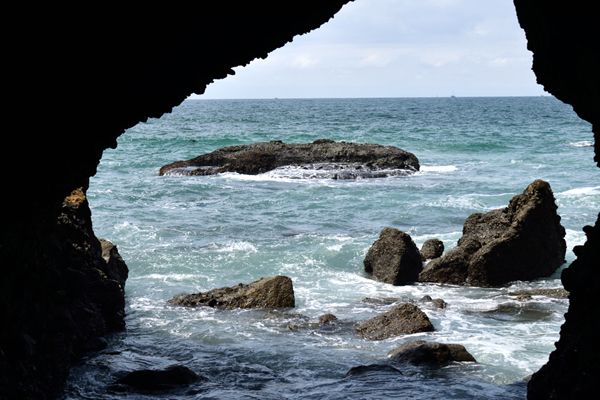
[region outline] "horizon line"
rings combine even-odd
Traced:
[[[193,94],[187,97],[185,101],[191,100],[189,101],[201,100],[206,101],[217,100],[347,100],[370,99],[434,99],[467,98],[504,98],[545,97],[554,97],[553,95],[547,93],[536,95],[474,95],[462,96],[458,95],[438,96],[377,96],[355,97],[258,97],[254,98],[250,97],[230,98],[225,97],[221,98],[203,98],[202,95]],[[193,98],[191,96],[199,96]]]

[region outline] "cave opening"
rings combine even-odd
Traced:
[[[232,371],[244,371],[229,395],[237,397],[254,386],[259,375],[266,390],[285,390],[287,380],[300,384],[292,369],[314,370],[311,380],[324,384],[352,366],[383,358],[393,346],[388,343],[365,343],[352,337],[350,325],[386,309],[399,299],[415,301],[426,295],[445,298],[451,307],[443,311],[424,308],[437,326],[445,326],[434,335],[436,341],[465,343],[481,362],[477,368],[468,367],[452,377],[450,387],[440,386],[434,390],[446,391],[457,385],[473,394],[489,393],[495,385],[503,385],[503,398],[521,398],[525,390],[523,379],[541,367],[557,338],[566,305],[565,299],[537,298],[530,302],[516,300],[508,294],[526,288],[560,287],[560,270],[551,279],[530,285],[521,282],[497,289],[451,288],[442,289],[420,284],[408,290],[371,281],[360,272],[364,254],[383,226],[396,226],[410,233],[419,247],[428,237],[440,237],[451,249],[459,238],[461,225],[468,214],[502,207],[535,178],[546,178],[553,186],[568,233],[569,248],[585,241],[578,229],[597,206],[598,188],[585,185],[596,172],[582,162],[577,186],[563,169],[552,165],[556,151],[562,151],[574,165],[589,148],[589,126],[554,98],[500,99],[451,96],[432,99],[336,99],[188,100],[171,113],[130,129],[119,141],[119,148],[106,152],[88,193],[94,214],[95,231],[117,243],[132,272],[128,285],[127,334],[116,337],[109,350],[119,355],[98,355],[100,366],[112,357],[113,375],[119,375],[119,364],[163,367],[175,363],[187,364],[204,375],[215,374],[217,385],[230,385]],[[157,168],[174,160],[189,158],[225,146],[273,140],[309,142],[322,138],[395,145],[416,153],[423,162],[419,178],[388,178],[383,182],[335,182],[327,179],[305,180],[290,172],[252,176],[229,174],[216,177],[157,176]],[[251,311],[178,310],[164,305],[167,299],[182,292],[195,293],[277,274],[290,275],[294,281],[299,311],[274,313]],[[309,327],[318,315],[331,312],[348,321],[327,333]],[[73,379],[78,385],[95,373],[94,368],[80,368]],[[536,143],[551,135],[554,147],[535,152]],[[560,115],[561,130],[547,131],[550,116]],[[385,392],[399,389],[392,383],[379,388]],[[505,145],[509,141],[530,143],[526,146]],[[299,341],[305,346],[301,352],[293,350]],[[568,262],[576,258],[569,249]],[[389,209],[405,209],[390,215]],[[480,380],[465,378],[475,373]],[[473,141],[474,135],[489,136]],[[281,339],[290,330],[293,336]]]
[[[187,101],[170,118],[139,125],[120,138],[119,152],[131,145],[129,156],[108,152],[88,194],[93,203],[96,233],[116,242],[133,270],[127,288],[127,331],[106,336],[123,328],[123,269],[116,248],[95,238],[85,197],[73,188],[87,188],[102,154],[128,127],[168,112],[193,92],[203,92],[207,84],[231,74],[234,67],[271,53],[296,35],[314,30],[333,16],[347,0],[333,0],[316,4],[206,6],[203,12],[171,8],[137,10],[136,16],[106,6],[93,14],[47,13],[39,20],[38,9],[14,17],[32,35],[11,35],[7,51],[9,87],[9,115],[23,125],[23,134],[13,135],[12,146],[3,146],[7,210],[0,231],[0,257],[3,261],[0,312],[0,398],[119,398],[124,384],[140,377],[122,375],[137,368],[159,369],[179,362],[197,372],[176,367],[154,377],[192,384],[158,396],[237,398],[245,396],[314,398],[339,394],[343,399],[376,387],[381,396],[397,395],[401,390],[440,397],[466,392],[478,397],[523,398],[526,383],[509,378],[515,364],[522,372],[531,367],[516,359],[529,351],[542,361],[549,351],[540,340],[524,342],[513,334],[561,324],[553,307],[564,307],[564,300],[513,299],[502,289],[466,289],[422,284],[394,288],[367,278],[360,270],[361,259],[383,225],[396,225],[412,234],[418,243],[435,232],[456,241],[463,219],[471,211],[501,206],[539,174],[548,172],[567,230],[567,243],[585,243],[566,255],[572,264],[561,276],[570,293],[569,308],[555,352],[528,385],[528,398],[579,398],[587,394],[598,373],[598,354],[586,349],[600,327],[587,311],[598,290],[598,226],[579,228],[593,220],[598,208],[592,170],[582,162],[599,143],[589,139],[589,127],[560,102],[549,98],[516,104],[504,99],[502,113],[520,116],[514,135],[502,135],[507,126],[498,108],[458,96],[434,100],[347,100],[342,106],[333,99],[245,103],[253,112],[235,114],[237,125],[227,128],[227,135],[199,138],[172,134],[187,131],[198,122],[183,115],[192,105]],[[196,154],[167,154],[167,148],[183,144],[190,152],[267,137],[270,132],[246,129],[265,105],[271,107],[271,119],[280,119],[283,135],[299,141],[345,135],[332,129],[341,123],[358,140],[375,138],[415,151],[421,160],[420,173],[383,180],[299,182],[298,176],[243,177],[230,175],[200,179],[156,176],[156,163]],[[515,0],[519,23],[526,32],[537,81],[598,131],[599,62],[594,41],[598,28],[590,5],[553,6]],[[418,302],[438,328],[431,336],[451,340],[450,332],[458,332],[479,359],[477,364],[456,365],[440,370],[402,369],[384,360],[387,350],[405,340],[361,341],[354,336],[354,323],[394,306],[395,300]],[[295,312],[194,310],[165,306],[164,299],[183,289],[195,291],[228,284],[273,268],[296,278],[298,305]],[[239,111],[239,101],[197,102],[194,107],[213,107],[211,131],[219,131],[227,106]],[[475,143],[450,142],[449,122],[461,125],[471,141],[494,125],[493,140]],[[448,303],[443,312],[427,300],[429,292],[443,288]],[[395,131],[412,131],[418,140],[399,143],[386,128],[393,121]],[[36,170],[14,167],[14,154],[25,154]],[[25,108],[24,93],[42,93],[52,95]],[[329,106],[329,126],[314,127],[315,116]],[[415,126],[418,117],[439,116],[438,122]],[[494,327],[491,338],[465,329]],[[380,66],[390,61],[375,54],[364,61]],[[313,58],[298,58],[298,67],[315,66]],[[486,128],[472,115],[478,112],[490,117]],[[535,150],[525,154],[519,144],[535,142]],[[462,2],[436,0],[428,3],[446,6]],[[145,128],[162,128],[142,138]],[[566,128],[575,140],[569,142],[561,130]],[[152,389],[166,389],[158,380]],[[545,169],[560,162],[562,169]],[[360,129],[370,121],[368,133]]]

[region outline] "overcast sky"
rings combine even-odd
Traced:
[[[526,48],[524,33],[518,24],[512,0],[356,0],[346,6],[331,20],[320,28],[303,36],[296,37],[293,42],[273,52],[264,60],[255,60],[247,66],[236,68],[236,75],[213,83],[200,98],[276,98],[329,97],[408,97],[540,95],[544,93],[542,87],[536,84],[531,68],[531,54]]]

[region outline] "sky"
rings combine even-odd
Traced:
[[[209,85],[204,95],[191,97],[209,99],[288,98],[400,97],[489,96],[536,96],[545,94],[531,70],[532,54],[527,50],[524,32],[519,26],[512,0],[356,0],[346,6],[331,20],[316,30],[302,36],[296,36],[292,42],[273,52],[265,59],[258,59],[243,67],[235,68],[235,75]]]

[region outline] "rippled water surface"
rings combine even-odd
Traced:
[[[550,278],[532,282],[516,282],[504,288],[486,289],[426,284],[396,287],[371,280],[362,273],[362,261],[367,250],[385,225],[407,231],[419,246],[431,236],[444,240],[447,249],[456,245],[465,218],[472,213],[502,207],[534,179],[543,178],[551,183],[567,233],[568,249],[583,242],[582,226],[593,222],[600,205],[600,188],[593,162],[591,127],[577,118],[569,107],[550,97],[502,98],[188,101],[163,118],[138,125],[120,137],[118,149],[106,151],[89,191],[96,234],[115,242],[131,270],[127,286],[127,331],[110,338],[107,350],[87,358],[71,372],[66,399],[362,399],[395,398],[418,399],[523,399],[526,391],[524,379],[544,364],[557,336],[568,301],[537,296],[523,303],[507,293],[522,288],[560,286],[559,270]],[[250,177],[232,173],[206,177],[158,176],[160,166],[179,159],[186,159],[229,145],[271,140],[301,143],[321,138],[394,145],[415,153],[423,167],[419,173],[372,179],[334,180],[320,175],[310,178],[292,167]],[[297,308],[283,311],[191,309],[168,307],[165,301],[178,293],[204,291],[279,273],[293,278]],[[414,338],[464,344],[479,362],[475,364],[455,364],[439,370],[402,367],[346,377],[346,372],[356,365],[385,364],[387,352]],[[360,339],[352,333],[354,324],[389,309],[395,301],[415,301],[428,315],[437,331],[373,342]],[[118,392],[112,383],[124,373],[135,369],[163,367],[177,363],[184,364],[208,380],[173,392],[149,395]],[[333,312],[341,322],[333,328],[323,329],[314,324],[321,313]],[[425,295],[444,298],[449,307],[440,310],[418,300]],[[569,249],[567,261],[575,259]]]

